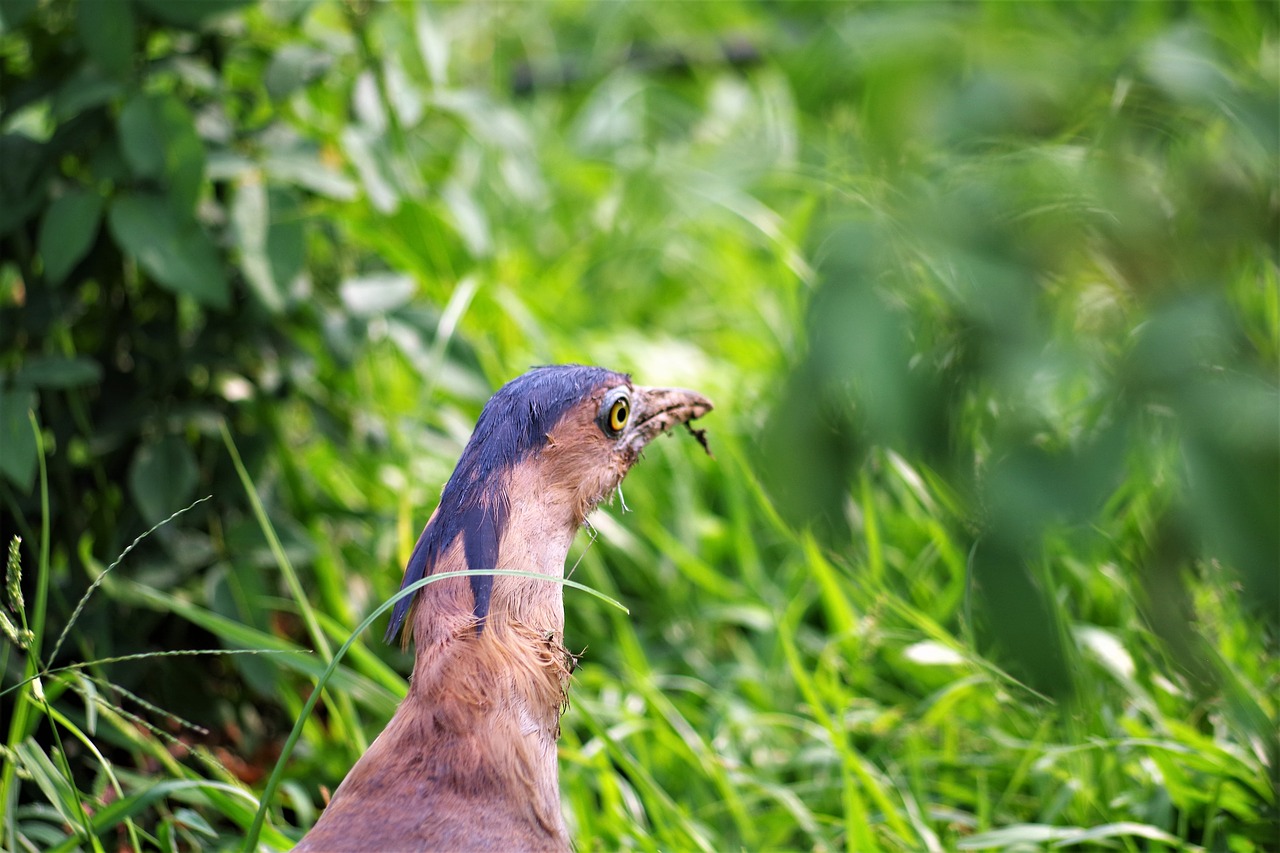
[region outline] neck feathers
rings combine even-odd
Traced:
[[[466,577],[450,578],[428,585],[420,593],[412,615],[412,632],[416,648],[411,694],[404,704],[421,708],[455,706],[463,715],[484,713],[497,705],[510,705],[522,719],[558,734],[558,718],[564,707],[569,673],[569,656],[562,645],[564,622],[562,586],[551,579],[561,577],[571,535],[558,542],[556,535],[526,536],[519,515],[510,526],[494,568],[545,575],[548,579],[495,576],[487,615],[482,624],[474,613],[474,592]],[[459,571],[466,567],[461,545],[453,545],[438,566],[437,572]]]
[[[556,744],[572,660],[561,645],[559,633],[545,634],[524,624],[492,622],[482,633],[470,628],[453,637],[419,647],[410,692],[387,727],[344,780],[318,822],[297,851],[397,849],[570,851],[571,847],[560,809]]]
[[[410,691],[386,729],[354,767],[299,850],[384,849],[414,845],[427,849],[518,849],[566,851],[570,846],[560,807],[556,742],[573,660],[563,645],[563,588],[552,580],[495,576],[482,629],[475,612],[475,591],[468,577],[450,578],[427,585],[418,593],[409,618],[416,650]],[[552,494],[527,505],[513,503],[493,568],[524,571],[559,579],[579,520]],[[436,560],[430,574],[468,569],[465,542],[458,536]]]

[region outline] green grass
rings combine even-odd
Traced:
[[[1262,852],[1280,846],[1280,688],[1272,530],[1280,320],[1274,228],[1276,10],[1264,4],[824,4],[784,7],[725,4],[316,4],[293,16],[277,5],[233,12],[216,81],[234,138],[218,168],[250,164],[218,187],[234,198],[260,180],[292,199],[275,214],[306,229],[305,280],[288,298],[288,339],[245,362],[242,378],[257,390],[224,421],[199,412],[174,430],[200,464],[200,511],[118,532],[128,551],[50,535],[59,484],[39,471],[40,516],[8,559],[7,641],[0,649],[5,749],[0,781],[0,846],[10,850],[133,849],[283,849],[299,837],[403,696],[410,658],[379,640],[401,570],[489,392],[533,363],[583,361],[631,371],[638,383],[693,386],[717,403],[705,422],[714,459],[682,434],[655,444],[571,550],[565,643],[584,653],[562,724],[561,781],[566,819],[580,849],[902,851],[1085,849]],[[572,65],[581,75],[517,98],[507,84],[522,59],[536,71]],[[292,182],[307,157],[336,166],[351,193]],[[734,35],[762,50],[758,66],[729,68],[715,46]],[[191,643],[151,648],[126,629],[154,619]],[[638,42],[685,50],[687,70],[628,55]],[[36,426],[41,466],[75,442]],[[62,601],[84,565],[88,594]],[[196,685],[202,708],[169,710]],[[276,148],[287,129],[313,148]]]
[[[939,523],[939,506],[917,474],[901,460],[881,456],[863,491],[864,528],[850,557],[824,549],[781,523],[752,479],[738,438],[726,430],[715,436],[716,462],[702,461],[691,442],[664,441],[628,479],[628,515],[616,504],[595,521],[597,538],[580,543],[574,580],[632,604],[630,615],[567,588],[568,640],[587,648],[564,722],[562,781],[569,825],[586,847],[604,849],[1001,849],[1069,842],[1129,849],[1266,849],[1243,828],[1261,829],[1272,794],[1257,730],[1233,715],[1231,697],[1207,700],[1162,665],[1158,642],[1123,603],[1136,594],[1114,567],[1079,575],[1066,598],[1084,599],[1092,585],[1118,601],[1112,625],[1070,621],[1088,696],[1063,704],[1040,696],[973,651],[963,627],[965,556]],[[135,844],[230,845],[249,825],[257,799],[212,759],[175,761],[159,709],[143,707],[149,736],[110,684],[76,670],[43,674],[43,693],[20,699],[60,735],[152,757],[159,766],[144,776],[99,756],[101,773],[122,794],[105,810],[92,790],[78,790],[58,763],[65,744],[44,755],[26,738],[10,745],[46,804],[19,807],[9,825],[17,844],[52,847],[66,826],[95,838],[119,824]],[[308,719],[294,759],[340,769],[360,751],[337,727],[354,724],[337,700],[349,701],[371,737],[404,689],[377,661],[379,627],[345,639],[346,628],[319,620],[334,644],[349,639],[329,668],[324,726],[301,703],[297,714]],[[1207,642],[1242,703],[1273,713],[1276,660],[1253,654],[1252,629],[1229,587],[1209,580],[1195,584]],[[226,644],[282,652],[280,673],[326,680],[318,657],[155,591],[135,586],[115,593],[202,624]],[[279,810],[308,797],[304,775],[284,764],[285,796],[275,801],[262,842],[280,845],[293,822]],[[732,557],[744,571],[724,578],[713,567]],[[728,506],[711,508],[724,493],[738,495]]]

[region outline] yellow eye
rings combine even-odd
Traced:
[[[615,401],[612,405],[609,412],[609,425],[612,430],[619,433],[626,425],[629,415],[629,403],[624,397]]]
[[[601,404],[597,421],[602,431],[610,438],[618,438],[628,422],[630,415],[630,403],[629,390],[625,387],[618,387],[608,392]]]

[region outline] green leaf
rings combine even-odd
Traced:
[[[95,360],[84,357],[48,356],[36,356],[26,359],[17,372],[14,379],[15,384],[21,387],[44,388],[57,388],[62,389],[92,384],[101,380],[102,368]]]
[[[68,782],[44,748],[37,744],[34,738],[27,738],[14,748],[18,763],[24,770],[35,787],[39,789],[50,806],[54,808],[65,822],[73,826],[78,826],[78,793]]]
[[[86,64],[62,83],[53,94],[50,109],[53,117],[62,122],[69,121],[92,108],[102,105],[120,98],[125,90],[124,86],[119,80],[106,76],[95,66]]]
[[[141,177],[158,178],[162,175],[165,161],[163,141],[160,137],[158,106],[155,98],[138,93],[122,109],[118,119],[118,130],[123,152],[127,161],[136,174]]]
[[[160,181],[170,188],[179,209],[193,210],[204,176],[205,152],[190,113],[182,102],[172,95],[137,94],[122,108],[118,121],[119,136],[124,157],[137,177]]]
[[[229,211],[232,234],[241,256],[241,268],[253,294],[273,313],[279,313],[284,303],[283,296],[272,275],[266,254],[266,246],[269,214],[266,187],[261,183],[261,173],[252,173],[239,182]]]
[[[217,834],[209,823],[194,809],[186,808],[177,808],[174,813],[174,820],[185,827],[209,838],[216,839]]]
[[[340,297],[347,310],[358,316],[372,316],[389,312],[406,305],[412,298],[417,287],[411,276],[396,273],[386,272],[349,279],[341,284],[339,289]]]
[[[241,267],[254,295],[273,313],[280,313],[286,305],[286,287],[301,272],[305,259],[305,236],[294,196],[290,192],[266,188],[261,182],[261,174],[255,174],[240,182],[231,209],[232,231],[241,253]]]
[[[58,198],[47,208],[41,223],[38,241],[38,248],[45,265],[45,279],[54,284],[60,283],[89,250],[97,233],[102,214],[103,200],[99,195],[81,190],[75,190]]]
[[[225,309],[229,303],[229,286],[213,242],[200,226],[192,220],[176,217],[163,197],[152,194],[136,193],[119,196],[111,206],[108,219],[112,233],[121,247],[136,258],[139,264],[162,285],[173,292],[190,296],[202,304]]]
[[[270,223],[267,238],[267,253],[274,279],[281,288],[286,288],[301,273],[306,262],[306,232],[303,225],[302,212],[296,193],[288,189],[270,188],[268,192],[268,208],[271,213]]]
[[[285,44],[274,54],[266,70],[263,81],[270,97],[276,101],[281,101],[290,96],[295,91],[323,75],[333,63],[334,59],[330,52],[318,50],[305,44]]]
[[[388,215],[395,212],[400,202],[400,193],[385,145],[381,137],[365,128],[352,126],[342,131],[341,140],[344,151],[359,175],[371,204],[381,214]]]
[[[285,144],[268,150],[265,159],[266,170],[272,179],[288,183],[335,201],[351,201],[359,196],[359,188],[351,179],[335,169],[325,165],[314,150],[295,144]]]
[[[113,76],[123,76],[130,70],[134,47],[134,15],[130,0],[80,0],[76,8],[76,20],[79,37],[87,52],[99,66]]]
[[[156,523],[165,519],[175,511],[189,503],[198,479],[198,465],[190,449],[178,436],[167,436],[156,443],[143,445],[134,456],[128,475],[128,489],[146,521]]]
[[[0,390],[0,447],[5,448],[0,454],[0,474],[28,494],[33,486],[38,459],[35,439],[27,414],[29,410],[35,410],[37,403],[35,393],[27,390]]]
[[[4,236],[21,224],[39,208],[44,199],[44,187],[49,172],[43,145],[20,133],[0,134],[0,163],[4,164],[0,171],[0,236]]]

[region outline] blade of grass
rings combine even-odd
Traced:
[[[110,763],[98,748],[94,740],[57,709],[50,707],[46,709],[51,722],[56,723],[74,736],[94,757],[106,778],[117,799],[125,797],[124,791]],[[101,849],[90,822],[81,805],[80,810],[84,818],[82,822],[87,834],[93,839],[95,849]],[[126,827],[133,849],[141,849],[136,828],[131,821],[127,821]]]
[[[80,807],[77,793],[43,749],[32,740],[28,739],[17,746],[12,753],[17,759],[10,765],[21,765],[30,780],[42,793],[49,804],[57,811],[64,823],[71,827],[78,825],[77,813]]]
[[[244,465],[226,422],[222,421],[219,425],[224,444],[231,459],[259,526],[267,541],[272,554],[297,605],[299,614],[316,649],[327,664],[332,658],[332,650],[305,593],[295,570],[267,515],[257,491]]]
[[[97,853],[103,853],[103,848],[98,838],[92,832],[88,815],[84,807],[84,799],[76,787],[75,779],[66,757],[66,749],[62,741],[60,726],[54,724],[55,716],[48,700],[40,690],[36,692],[45,715],[51,722],[50,732],[54,742],[53,753],[57,770],[61,773],[75,818],[73,826],[78,826]],[[32,750],[38,753],[39,749]]]
[[[758,838],[752,818],[728,775],[723,761],[685,717],[677,706],[657,685],[638,637],[628,626],[615,634],[621,656],[627,663],[627,670],[634,678],[634,687],[649,708],[656,710],[673,734],[670,742],[686,755],[688,762],[714,784],[724,807],[733,815],[734,821],[748,848],[758,847]]]
[[[200,779],[177,779],[158,782],[105,806],[94,815],[92,821],[92,838],[96,839],[115,826],[140,813],[158,800],[188,791],[199,791],[210,794],[216,793],[242,804],[238,808],[225,807],[221,810],[224,815],[235,819],[236,815],[247,822],[249,813],[249,806],[253,801],[252,794],[231,784]],[[77,839],[72,838],[52,849],[48,853],[68,853],[79,846]],[[283,847],[290,843],[287,838],[273,833],[272,842]]]
[[[826,710],[808,669],[802,661],[794,636],[795,626],[799,623],[803,604],[801,599],[796,599],[789,607],[778,627],[777,636],[797,686],[817,720],[826,730],[833,746],[841,758],[841,767],[846,851],[869,853],[880,848],[869,829],[870,823],[866,807],[859,795],[852,771],[841,743],[845,737],[844,729],[836,725]]]
[[[25,608],[19,600],[19,616],[24,630],[30,631],[31,639],[24,672],[28,678],[36,676],[40,668],[40,650],[45,626],[49,580],[50,526],[48,475],[42,434],[33,411],[28,410],[28,417],[31,428],[34,433],[39,470],[41,509],[41,532],[37,570],[37,587],[32,621],[28,625]],[[17,790],[14,784],[16,769],[13,762],[6,762],[0,774],[0,807],[8,849],[16,850],[16,825],[11,818],[16,804]],[[31,693],[38,688],[38,681],[32,680],[16,699],[7,738],[7,748],[12,751],[27,737],[31,713],[36,706]]]
[[[617,763],[631,782],[640,786],[650,802],[661,811],[655,815],[650,809],[650,820],[660,837],[665,837],[665,848],[670,849],[696,849],[710,853],[716,848],[706,833],[695,825],[685,809],[668,795],[661,785],[645,767],[619,743],[591,713],[584,708],[578,708],[578,714],[591,732],[606,748],[613,761]],[[683,834],[676,832],[677,826]]]
[[[257,491],[242,461],[225,420],[219,424],[223,440],[260,528],[266,538],[276,563],[295,602],[311,642],[326,663],[332,660],[333,653],[315,612],[295,570],[267,515]],[[339,693],[334,699],[339,713],[334,716],[343,730],[342,734],[352,742],[360,752],[364,751],[368,744],[355,707],[347,695]]]
[[[832,633],[838,637],[853,636],[857,627],[857,614],[845,591],[846,580],[840,577],[836,568],[822,553],[812,533],[805,532],[802,539],[806,563],[812,575],[817,580],[821,593],[820,599],[831,625]]]

